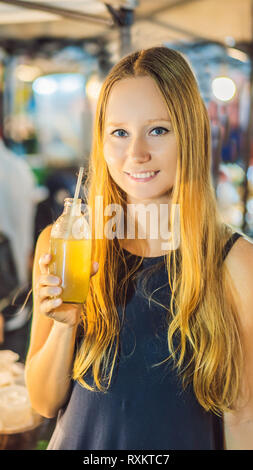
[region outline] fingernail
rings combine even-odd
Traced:
[[[94,262],[93,265],[94,270],[96,270],[98,268],[99,264],[98,262]]]

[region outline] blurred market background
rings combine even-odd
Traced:
[[[32,415],[28,405],[21,410],[19,400],[20,387],[24,387],[23,368],[29,342],[32,301],[30,297],[25,308],[20,309],[31,287],[31,273],[35,244],[42,229],[56,219],[62,210],[64,197],[73,197],[79,167],[88,165],[90,150],[93,120],[100,87],[111,67],[125,55],[135,50],[162,44],[183,52],[193,68],[210,117],[212,133],[212,176],[218,202],[224,221],[253,240],[253,122],[252,118],[253,80],[253,0],[144,0],[51,0],[29,1],[9,0],[0,2],[0,313],[0,420],[0,449],[38,449],[45,448],[54,426],[54,420],[41,419]],[[16,421],[19,412],[23,417],[22,425]]]

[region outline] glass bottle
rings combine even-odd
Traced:
[[[76,203],[73,204],[74,198],[64,198],[64,208],[63,212],[53,225],[51,232],[50,247],[50,251],[52,258],[49,268],[50,273],[60,277],[62,282],[61,286],[63,290],[61,297],[63,302],[76,303],[84,303],[87,297],[88,292],[91,267],[91,260],[92,240],[88,213],[83,214],[81,208],[81,199],[77,199]]]

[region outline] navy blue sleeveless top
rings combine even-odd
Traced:
[[[213,413],[205,411],[198,402],[191,385],[184,390],[176,370],[172,368],[172,363],[168,361],[156,367],[151,366],[168,357],[166,310],[154,302],[149,302],[142,294],[142,290],[137,275],[137,281],[128,287],[125,315],[120,337],[119,359],[115,367],[110,387],[106,393],[98,391],[93,392],[81,386],[77,381],[73,381],[71,394],[68,403],[59,411],[56,426],[48,446],[48,450],[155,450],[215,450],[223,448],[223,420]],[[165,262],[155,275],[150,277],[152,283],[150,292],[160,289],[151,298],[169,308],[170,292]],[[161,257],[144,258],[140,271],[144,268],[149,267],[165,259]],[[224,258],[234,243],[241,235],[235,232],[224,247]],[[141,258],[124,250],[129,263],[134,257]],[[92,376],[86,373],[85,378],[88,383],[93,383]]]

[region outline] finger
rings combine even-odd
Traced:
[[[48,274],[42,274],[39,279],[38,283],[37,288],[39,288],[42,286],[59,286],[61,283],[61,279],[57,276],[52,275]]]
[[[60,298],[56,298],[58,299],[51,299],[49,300],[47,299],[41,302],[40,307],[40,313],[46,314],[46,315],[51,312],[62,304],[62,299]]]
[[[92,263],[91,272],[91,276],[95,275],[97,272],[99,268],[99,264],[98,262],[94,262]]]
[[[55,319],[55,310],[53,310],[51,311],[46,313],[46,316],[52,319]]]
[[[47,287],[41,287],[38,291],[38,295],[40,299],[47,299],[45,298],[55,297],[61,294],[62,292],[62,288],[60,287],[51,287],[45,286]]]
[[[39,266],[42,274],[46,274],[49,273],[49,266],[51,259],[51,255],[48,253],[46,253],[41,256],[39,260]]]

